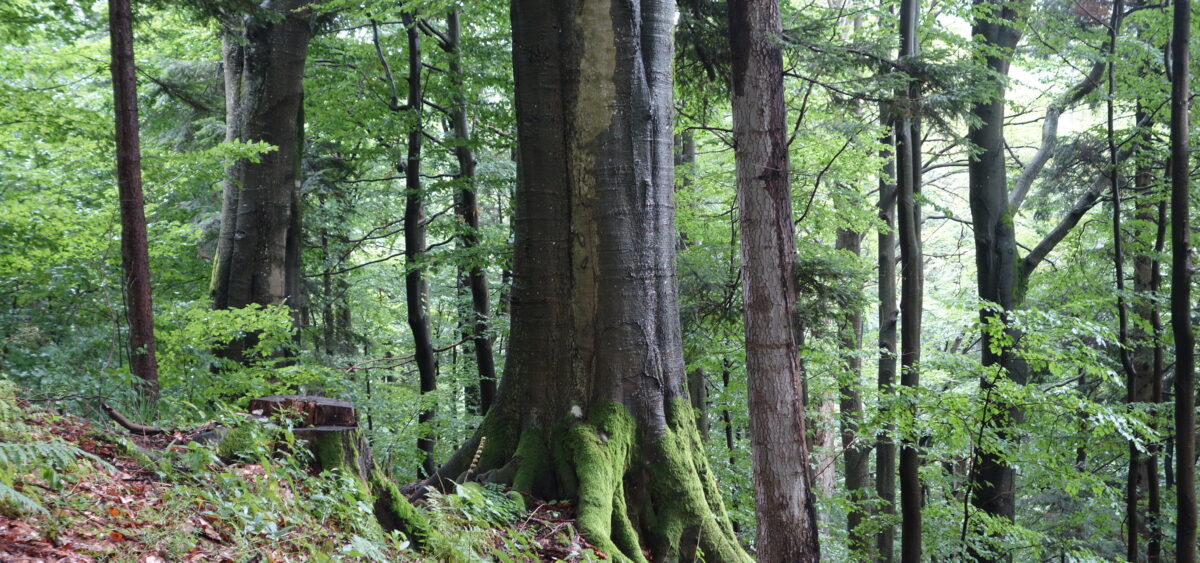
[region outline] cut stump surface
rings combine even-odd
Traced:
[[[282,395],[254,399],[250,401],[249,409],[252,414],[270,417],[278,413],[289,412],[298,414],[301,418],[297,421],[298,427],[356,427],[358,423],[357,413],[352,403],[324,397],[301,395]]]

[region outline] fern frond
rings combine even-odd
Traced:
[[[0,504],[11,504],[23,512],[43,514],[47,512],[38,502],[16,490],[2,480],[0,480]]]
[[[67,465],[81,458],[96,462],[106,469],[112,471],[113,467],[96,456],[64,442],[53,442],[40,441],[28,443],[16,443],[0,442],[0,464],[8,464],[30,466],[37,464],[49,463],[55,465]]]

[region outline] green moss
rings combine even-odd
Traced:
[[[258,443],[257,429],[250,424],[243,424],[231,428],[217,446],[217,455],[223,459],[232,459],[240,455],[253,453],[257,449]]]
[[[429,523],[424,514],[410,503],[394,482],[378,468],[373,468],[370,475],[370,491],[375,495],[374,510],[377,519],[386,531],[397,530],[404,534],[417,548],[422,549],[428,545],[430,537]]]
[[[310,445],[316,462],[322,470],[345,469],[352,473],[356,472],[357,468],[348,467],[346,456],[343,451],[343,441],[333,433],[318,433],[311,438]],[[355,451],[350,454],[356,456],[359,452]]]
[[[625,497],[623,482],[619,480],[613,494],[614,503],[611,521],[611,535],[613,543],[625,553],[633,553],[641,556],[640,541],[629,517]]]
[[[487,441],[479,457],[477,470],[484,470],[501,467],[506,464],[518,445],[518,440],[521,436],[517,432],[515,424],[505,416],[501,415],[498,409],[493,409],[487,416],[471,441],[470,448],[477,448],[481,437],[486,437]]]
[[[515,456],[518,461],[518,468],[512,482],[512,487],[519,491],[530,493],[534,492],[534,487],[550,470],[549,452],[542,438],[536,429],[526,429],[522,434],[516,449]]]
[[[649,465],[656,510],[648,523],[653,534],[668,558],[675,557],[693,547],[680,545],[683,537],[698,537],[700,547],[709,559],[720,561],[751,561],[738,543],[704,454],[703,443],[695,426],[693,409],[684,399],[675,399],[667,407],[668,428],[654,446],[656,457]]]
[[[594,406],[587,421],[576,424],[568,429],[566,446],[571,456],[578,482],[577,501],[578,513],[577,522],[581,532],[589,541],[616,561],[645,562],[635,534],[625,512],[623,477],[631,459],[636,426],[632,416],[623,405],[614,402]]]
[[[578,491],[578,480],[573,463],[573,455],[566,440],[556,439],[551,442],[551,457],[558,482],[559,494],[565,498],[576,498]],[[568,436],[570,426],[576,422],[571,418],[569,422],[565,422],[553,430],[551,436]]]

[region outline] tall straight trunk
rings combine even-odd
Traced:
[[[405,178],[404,249],[406,272],[405,278],[407,321],[413,336],[414,354],[419,374],[420,391],[423,397],[434,392],[437,386],[437,361],[434,354],[428,318],[428,288],[423,260],[426,251],[425,200],[421,177],[422,146],[424,133],[422,115],[423,99],[420,33],[414,16],[406,13],[403,17],[407,30],[409,74],[406,106],[413,115],[407,138],[407,154],[404,169]],[[436,468],[433,455],[436,441],[434,429],[427,427],[424,435],[418,439],[418,449],[425,454],[418,477],[431,476]],[[437,409],[431,404],[419,414],[419,423],[431,426]]]
[[[1132,403],[1153,403],[1153,381],[1155,374],[1154,358],[1157,347],[1158,332],[1152,328],[1149,333],[1136,322],[1130,329],[1129,336],[1132,353],[1133,376],[1127,387],[1127,400]],[[1135,297],[1132,304],[1134,314],[1153,327],[1156,304],[1151,297],[1156,290],[1153,278],[1157,258],[1151,249],[1145,248],[1133,256],[1133,289]],[[1147,163],[1150,138],[1140,133],[1137,140],[1138,162],[1134,175],[1135,217],[1140,224],[1157,226],[1155,194],[1152,185],[1152,172]],[[1135,443],[1130,443],[1127,489],[1127,504],[1132,497],[1135,508],[1142,497],[1153,489],[1157,497],[1157,468],[1153,460],[1155,447],[1152,443],[1146,456],[1139,453]],[[1131,530],[1147,534],[1149,543],[1147,553],[1149,559],[1158,560],[1151,553],[1156,542],[1155,524],[1156,516],[1149,511],[1154,502],[1148,502],[1147,509],[1139,527],[1126,526]],[[1139,122],[1145,117],[1144,109],[1139,101],[1136,112]]]
[[[733,82],[733,118],[741,242],[748,388],[759,558],[764,561],[813,561],[819,557],[816,510],[805,469],[808,463],[802,383],[792,319],[796,301],[793,274],[795,246],[788,176],[787,129],[783,92],[780,13],[777,0],[732,0],[728,6]]]
[[[911,77],[902,95],[903,109],[896,118],[897,191],[898,225],[901,267],[901,384],[913,391],[919,386],[919,368],[921,349],[921,328],[923,297],[923,263],[920,236],[920,217],[917,199],[920,189],[921,150],[917,126],[920,86],[915,77]],[[922,549],[921,534],[922,489],[919,475],[920,458],[915,437],[909,435],[902,440],[899,468],[901,505],[901,560],[905,562],[920,562]],[[900,7],[900,61],[912,61],[918,54],[919,0],[902,0]],[[917,412],[911,412],[907,415],[915,419]]]
[[[456,200],[457,212],[466,225],[460,243],[465,252],[472,257],[466,277],[471,294],[473,317],[469,324],[479,378],[480,412],[485,413],[495,401],[496,384],[495,363],[491,338],[487,335],[490,312],[488,286],[480,256],[474,256],[479,246],[479,207],[476,190],[476,164],[468,122],[466,97],[464,90],[461,47],[460,12],[454,9],[447,17],[447,49],[451,54],[450,71],[451,81],[455,92],[451,118],[454,136],[454,148],[459,167],[458,178],[460,185]]]
[[[1174,396],[1176,483],[1176,557],[1179,562],[1192,562],[1196,560],[1197,513],[1195,483],[1195,456],[1194,339],[1191,314],[1191,277],[1189,267],[1189,198],[1190,176],[1188,128],[1189,122],[1189,80],[1190,0],[1175,0],[1173,8],[1173,24],[1170,61],[1172,82],[1170,135],[1171,175],[1172,269],[1171,306],[1176,358]]]
[[[1014,6],[999,0],[975,0],[980,15],[972,22],[972,34],[996,79],[989,99],[973,104],[970,110],[973,120],[968,129],[968,140],[980,150],[969,162],[969,187],[976,256],[978,294],[981,299],[995,305],[980,310],[981,325],[985,327],[1007,320],[1008,314],[1019,306],[1024,289],[1024,273],[1018,263],[1012,210],[1009,203],[1004,132],[1005,89],[1011,54],[1019,39]],[[985,331],[981,345],[984,373],[981,379],[981,389],[985,397],[981,425],[992,428],[1001,443],[1013,434],[1006,426],[1020,422],[1021,411],[993,392],[1000,377],[1007,377],[1019,384],[1025,383],[1027,367],[1015,351],[1020,336],[1016,331],[1005,329],[1011,346],[999,346],[993,334]],[[1015,514],[1015,473],[995,444],[976,444],[970,476],[969,498],[976,508],[990,515],[1011,520]],[[979,559],[993,559],[996,554],[976,553]],[[964,534],[970,518],[964,515]]]
[[[1115,132],[1115,87],[1116,43],[1124,5],[1123,0],[1115,0],[1109,22],[1108,53],[1111,63],[1107,65],[1106,134],[1109,155],[1108,174],[1112,211],[1111,219],[1114,254],[1113,266],[1117,300],[1119,359],[1126,377],[1126,402],[1132,405],[1137,399],[1138,374],[1130,348],[1129,316],[1125,296],[1124,245],[1122,233],[1122,214],[1119,161]],[[1129,461],[1126,478],[1125,515],[1127,534],[1127,559],[1136,562],[1139,558],[1138,540],[1140,531],[1139,496],[1139,453],[1136,441],[1130,440],[1128,445]]]
[[[859,429],[863,419],[863,405],[860,388],[863,317],[861,308],[855,307],[845,315],[839,328],[840,346],[844,355],[844,371],[839,377],[841,446],[843,450],[845,486],[851,505],[847,513],[847,527],[849,546],[856,553],[864,553],[871,546],[863,525],[868,512],[866,506],[868,499],[867,491],[870,485],[870,443],[860,435]],[[837,229],[836,248],[860,255],[862,234],[848,229]]]
[[[129,360],[132,373],[143,385],[137,390],[149,406],[156,405],[158,397],[158,369],[156,361],[148,245],[141,175],[136,76],[133,47],[132,17],[130,0],[109,0],[109,21],[111,45],[111,71],[113,80],[116,147],[116,167],[122,229],[121,239],[123,278],[129,328]]]
[[[473,477],[503,483],[544,498],[573,498],[583,536],[616,561],[645,561],[644,548],[654,560],[695,560],[699,548],[710,561],[749,561],[736,540],[708,464],[686,389],[674,269],[677,232],[674,227],[671,72],[674,4],[665,0],[516,0],[511,4],[515,93],[521,173],[515,197],[511,343],[496,401],[474,436],[441,467],[435,477],[460,478],[480,449]]]
[[[1152,562],[1160,561],[1162,556],[1163,524],[1161,514],[1161,492],[1158,476],[1158,459],[1162,443],[1152,444],[1151,452],[1144,464],[1144,472],[1147,477],[1148,501],[1147,514],[1150,525],[1150,538],[1148,544],[1148,559]],[[1162,382],[1164,370],[1163,328],[1159,306],[1154,306],[1150,314],[1150,322],[1154,340],[1152,360],[1151,401],[1156,420],[1163,400]],[[1150,282],[1150,294],[1157,296],[1161,289],[1161,259],[1165,245],[1167,221],[1167,208],[1165,200],[1160,199],[1157,205],[1157,228]]]
[[[255,161],[239,158],[226,170],[220,231],[211,287],[212,302],[215,309],[241,308],[251,304],[299,306],[300,243],[300,157],[302,146],[303,73],[308,45],[312,35],[310,0],[269,0],[252,11],[226,17],[222,22],[227,141],[264,142],[275,147]],[[228,359],[242,362],[244,351],[253,343],[254,335],[230,343],[219,352]]]
[[[879,216],[881,227],[878,236],[878,294],[879,298],[878,317],[879,328],[878,337],[879,358],[878,363],[877,384],[881,399],[886,401],[894,393],[897,365],[897,328],[899,315],[896,292],[897,235],[896,226],[896,173],[895,136],[891,125],[890,108],[880,107],[881,120],[890,133],[882,139],[881,146],[886,147],[881,153],[884,164],[879,176]],[[876,444],[876,492],[881,504],[880,513],[889,518],[895,514],[896,488],[896,451],[893,436],[894,424],[885,422]],[[890,524],[882,527],[876,538],[877,557],[884,562],[892,562],[894,550],[895,526]]]

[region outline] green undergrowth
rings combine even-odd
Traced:
[[[417,538],[383,530],[376,518],[373,497],[358,476],[338,468],[313,475],[309,451],[286,428],[265,424],[236,424],[221,444],[177,443],[160,450],[139,448],[130,438],[101,430],[80,420],[19,404],[9,383],[0,378],[0,519],[10,519],[12,526],[0,526],[0,561],[11,555],[62,558],[63,551],[107,561],[144,561],[151,555],[168,560],[373,561],[539,561],[547,548],[566,561],[600,560],[580,540],[568,510],[548,509],[544,502],[527,509],[526,497],[495,484],[463,483],[444,493],[432,492],[414,509],[426,524]]]

